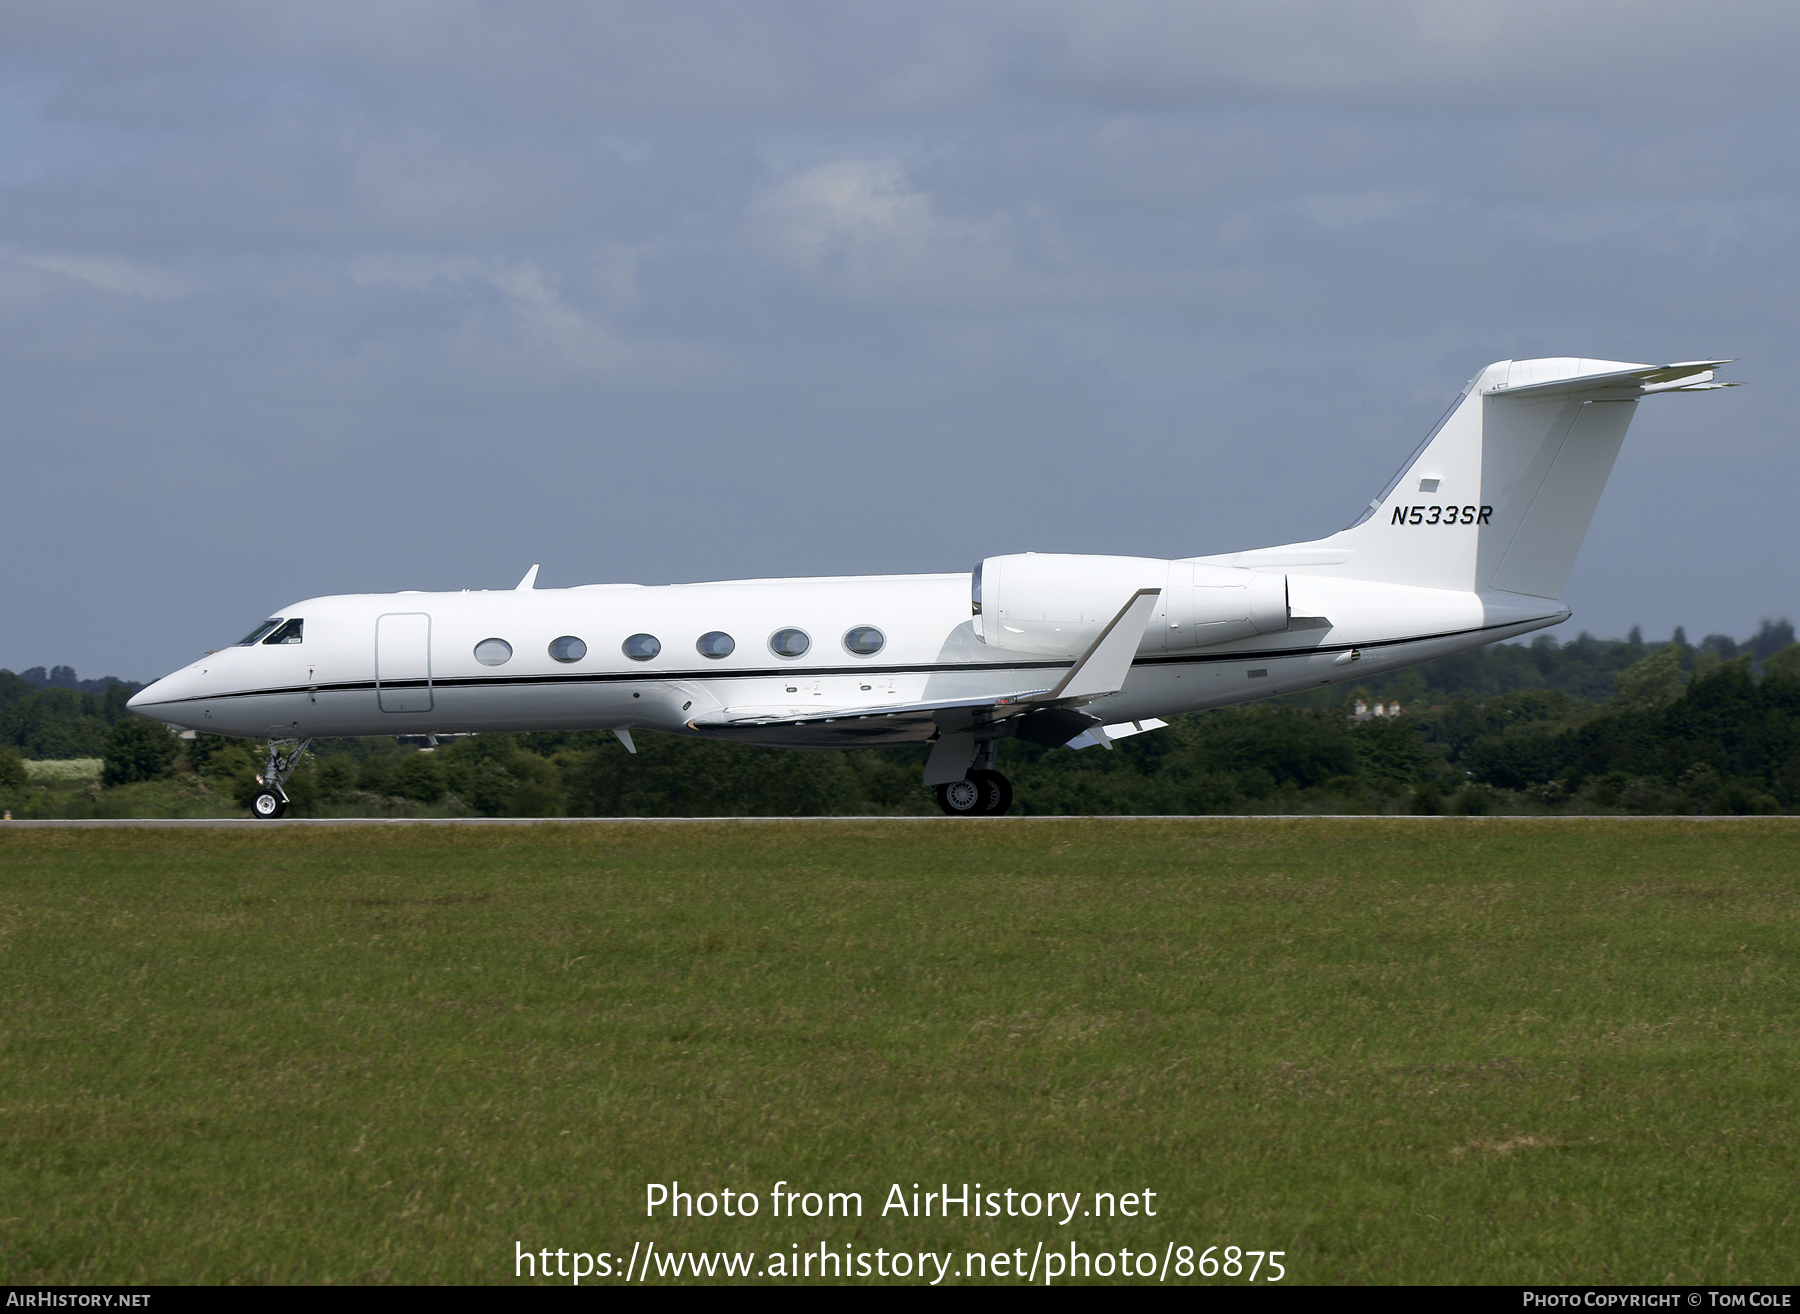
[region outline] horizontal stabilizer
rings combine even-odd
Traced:
[[[1738,385],[1712,383],[1713,370],[1730,360],[1712,360],[1653,366],[1635,366],[1625,369],[1579,374],[1549,381],[1515,385],[1503,382],[1494,384],[1484,390],[1484,395],[1512,397],[1545,396],[1575,392],[1588,392],[1616,387],[1634,389],[1640,394],[1674,391],[1696,391]]]

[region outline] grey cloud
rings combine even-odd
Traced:
[[[1034,57],[1019,68],[1020,84],[1048,96],[1086,96],[1109,108],[1161,108],[1244,97],[1343,107],[1437,107],[1458,116],[1533,107],[1540,111],[1576,108],[1606,116],[1658,109],[1714,113],[1733,107],[1782,103],[1781,70],[1791,64],[1800,29],[1792,8],[1772,2],[1725,4],[1698,11],[1682,5],[1491,0],[1445,5],[1406,0],[1344,5],[1325,0],[1273,0],[1255,5],[1148,0],[1103,6],[1064,1],[1011,7],[1019,26],[1035,33]]]
[[[1432,105],[1454,114],[1560,110],[1636,114],[1656,105],[1691,113],[1784,103],[1780,84],[1800,40],[1800,19],[1772,0],[1708,6],[1496,0],[1447,5],[1390,0],[1347,6],[1327,0],[1275,0],[1259,5],[1181,0],[904,5],[575,3],[361,3],[345,0],[248,6],[175,0],[152,9],[127,3],[13,6],[0,21],[0,38],[14,67],[66,70],[53,113],[138,127],[190,128],[221,112],[319,98],[389,113],[470,118],[512,129],[562,131],[603,123],[817,120],[821,114],[877,119],[958,117],[1006,106],[1013,116],[1040,114],[1045,103],[1150,111],[1259,100],[1335,107]]]
[[[966,43],[932,32],[933,7],[790,4],[518,3],[295,3],[252,6],[174,1],[153,11],[129,4],[42,6],[0,17],[0,36],[14,66],[74,68],[49,107],[54,115],[160,129],[192,127],[222,109],[336,102],[362,111],[441,120],[474,119],[508,130],[567,132],[604,123],[685,124],[753,115],[813,119],[821,108],[865,115],[913,108],[936,114],[950,101],[983,95],[992,83]]]
[[[150,677],[289,597],[365,588],[506,586],[536,559],[547,583],[965,567],[986,553],[1024,548],[1185,554],[1309,536],[1335,529],[1375,489],[1463,380],[1492,358],[1576,352],[1631,360],[1741,354],[1757,389],[1645,405],[1570,590],[1583,625],[1735,631],[1797,605],[1783,571],[1794,293],[1793,19],[1771,7],[1611,7],[1342,5],[173,5],[17,5],[0,14],[8,166],[0,193],[0,387],[10,439],[0,535],[20,562],[0,666],[60,662]],[[1722,584],[1692,562],[1732,561]]]
[[[682,220],[740,201],[758,167],[744,143],[674,139],[634,160],[607,142],[550,142],[428,132],[325,113],[316,121],[231,126],[157,143],[123,166],[65,174],[0,189],[0,222],[12,240],[69,246],[227,255],[324,247],[355,248],[403,243],[439,249],[575,241],[603,237],[635,241],[654,239]]]

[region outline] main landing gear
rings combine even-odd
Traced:
[[[256,777],[258,785],[263,786],[251,801],[251,810],[254,817],[261,819],[276,819],[284,814],[289,803],[283,786],[305,753],[310,743],[310,739],[292,740],[271,739],[268,744],[268,760],[264,772]]]
[[[926,780],[934,790],[942,811],[949,816],[1002,816],[1009,810],[1014,795],[1007,778],[994,769],[999,737],[977,737],[978,730],[957,732],[937,738],[926,766]],[[961,778],[955,778],[954,773],[959,766],[965,768]]]
[[[1011,785],[1005,776],[991,769],[975,769],[968,772],[964,779],[936,786],[935,791],[941,809],[949,816],[1001,816],[1009,810],[1013,797]]]

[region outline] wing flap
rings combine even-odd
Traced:
[[[800,711],[784,706],[729,707],[689,720],[688,726],[695,729],[738,728],[790,725],[813,725],[844,721],[903,720],[955,709],[1005,708],[1049,692],[1039,689],[1002,694],[898,704]]]
[[[1165,727],[1168,723],[1158,718],[1147,718],[1141,721],[1123,722],[1094,727],[1068,741],[1066,746],[1076,751],[1098,745],[1110,749],[1113,741]]]

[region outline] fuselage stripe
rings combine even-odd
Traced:
[[[880,677],[889,675],[1066,669],[1074,664],[1073,659],[1035,661],[757,669],[753,670],[624,671],[516,676],[475,676],[387,681],[362,681],[269,687],[171,700],[156,706],[172,706],[186,703],[280,695],[375,691],[379,688],[497,688],[621,683],[650,684],[678,681],[752,680],[779,677],[794,679],[852,676]],[[1521,622],[1514,622],[1362,643],[1320,644],[1312,647],[1143,656],[1133,659],[1133,668],[1244,662],[1392,647],[1484,632],[1488,630],[1516,628]]]

